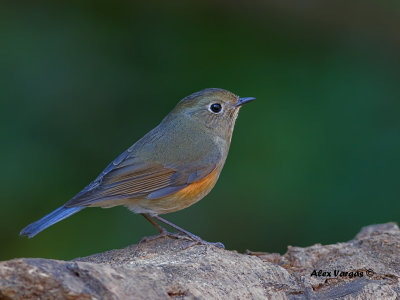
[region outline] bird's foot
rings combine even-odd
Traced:
[[[187,248],[197,245],[215,246],[216,247],[223,249],[225,249],[225,246],[220,242],[208,242],[193,234],[173,234],[185,238],[191,240],[192,242]]]
[[[217,247],[223,249],[225,249],[225,246],[220,242],[208,242],[204,240],[198,236],[193,234],[194,233],[186,232],[185,231],[184,235],[191,239],[191,240],[195,242],[195,245],[209,245]]]
[[[172,238],[181,239],[188,239],[192,241],[192,243],[188,246],[190,247],[192,246],[201,244],[202,245],[208,245],[215,246],[219,248],[225,249],[224,245],[223,244],[219,242],[215,243],[208,242],[193,234],[174,224],[164,219],[157,215],[155,215],[151,216],[147,214],[142,214],[146,219],[158,229],[160,233],[159,237],[162,236],[168,236]],[[170,233],[164,228],[152,219],[154,218],[163,223],[173,228],[181,233],[182,234],[174,233]]]
[[[150,236],[146,237],[148,236],[142,238],[139,243],[143,243],[153,241],[164,237],[168,237],[174,239],[182,239],[192,241],[194,240],[190,237],[184,234],[178,233],[173,233],[169,232],[166,230],[162,230],[158,235]]]
[[[223,249],[225,249],[225,247],[221,242],[217,242],[213,243],[214,242],[208,242],[202,239],[198,236],[191,233],[170,233],[166,231],[166,232],[161,233],[172,238],[181,239],[188,239],[192,241],[192,243],[186,248],[189,248],[196,245],[208,245],[217,247]]]
[[[175,239],[186,240],[191,242],[185,249],[189,248],[196,245],[208,245],[217,247],[223,249],[225,249],[225,247],[222,243],[218,242],[214,243],[212,242],[208,242],[195,235],[190,235],[179,233],[172,233],[165,230],[161,231],[159,235],[147,237],[143,237],[140,241],[139,243],[143,243],[152,241],[163,237],[167,237]]]
[[[193,241],[194,245],[192,246],[197,245],[208,245],[217,247],[223,249],[225,249],[225,247],[223,243],[219,242],[208,242],[204,240],[195,240]]]

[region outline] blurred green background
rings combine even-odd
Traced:
[[[131,213],[125,208],[87,209],[52,227],[30,240],[18,236],[22,228],[63,204],[97,176],[108,163],[158,123],[184,96],[207,87],[226,88],[242,96],[253,96],[258,99],[242,109],[234,134],[229,157],[216,188],[204,199],[192,207],[165,217],[209,241],[222,241],[228,249],[276,252],[284,253],[287,245],[306,246],[315,243],[332,243],[349,240],[365,225],[400,220],[400,35],[400,6],[398,1],[252,1],[171,1],[52,2],[1,2],[0,7],[0,163],[1,167],[0,180],[0,260],[23,256],[69,259],[136,243],[144,236],[156,234],[155,229],[142,217]]]

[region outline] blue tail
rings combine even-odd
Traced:
[[[20,231],[20,235],[27,236],[31,238],[48,227],[74,214],[85,208],[86,207],[72,207],[68,208],[64,206],[62,206],[45,216],[39,220],[29,225]]]

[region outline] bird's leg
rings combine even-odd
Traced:
[[[153,226],[155,226],[160,233],[160,235],[166,235],[168,233],[166,229],[161,226],[151,218],[148,214],[142,213],[141,215],[145,217]]]
[[[213,245],[223,249],[225,248],[223,244],[219,242],[215,243],[208,242],[195,235],[176,225],[157,215],[152,216],[152,217],[165,224],[175,229],[189,237],[194,241],[201,244],[209,245]],[[159,224],[156,224],[160,227],[162,227],[158,225]],[[153,222],[155,221],[153,220],[152,220]]]
[[[166,229],[161,226],[151,218],[148,214],[142,213],[140,214],[147,219],[153,226],[157,228],[157,229],[160,233],[160,235],[149,237],[143,237],[139,243],[152,241],[161,237],[171,235]]]
[[[178,234],[174,234],[169,232],[152,219],[152,217],[148,214],[142,213],[141,215],[145,217],[153,226],[155,226],[160,233],[160,235],[151,237],[145,237],[140,241],[146,242],[151,241],[160,237],[168,236],[172,238],[181,239],[186,238],[187,240],[187,236],[180,235]]]

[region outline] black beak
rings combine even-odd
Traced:
[[[257,98],[251,97],[242,97],[244,98],[239,98],[237,104],[236,102],[235,107],[237,107],[241,106],[246,103],[250,102],[256,99]]]

